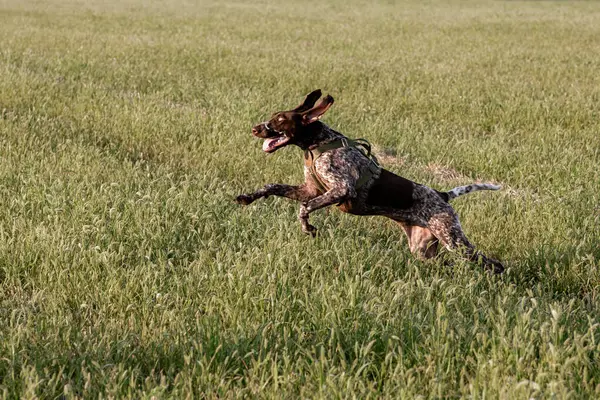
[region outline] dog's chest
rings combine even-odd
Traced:
[[[342,187],[352,187],[356,189],[357,183],[364,168],[365,161],[369,161],[356,149],[342,148],[323,153],[317,158],[311,160],[305,157],[305,171],[308,171],[311,179],[318,189],[323,192]]]
[[[355,149],[346,148],[324,153],[311,165],[305,165],[305,174],[306,180],[316,187],[322,193],[339,188],[351,187],[354,188],[352,197],[346,199],[337,206],[341,211],[353,214],[361,215],[365,213],[365,207],[369,189],[373,181],[378,178],[381,168],[375,165],[359,151]]]

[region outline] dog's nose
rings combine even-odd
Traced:
[[[258,131],[257,127],[253,127],[252,130],[252,134],[257,134],[258,132]]]

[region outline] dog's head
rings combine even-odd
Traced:
[[[315,135],[320,129],[320,124],[315,124],[334,102],[333,96],[328,95],[315,104],[321,96],[321,90],[319,89],[307,95],[303,103],[294,109],[275,113],[269,121],[263,122],[257,125],[252,128],[252,134],[257,137],[264,139],[262,148],[265,152],[270,153],[290,144],[295,144],[303,148],[307,148],[314,140]]]

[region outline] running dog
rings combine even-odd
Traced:
[[[457,250],[468,260],[480,263],[487,270],[494,273],[502,273],[505,269],[499,261],[484,255],[471,244],[463,232],[456,213],[448,202],[459,196],[481,190],[499,190],[500,186],[489,184],[474,184],[458,187],[444,193],[411,181],[382,168],[371,154],[368,142],[350,139],[319,121],[335,100],[328,95],[315,104],[321,97],[321,90],[315,90],[308,95],[302,104],[289,111],[276,112],[268,121],[260,123],[252,128],[253,135],[264,140],[262,148],[266,153],[272,153],[281,148],[293,144],[305,151],[304,183],[296,186],[281,184],[268,184],[251,194],[242,194],[235,199],[238,204],[247,205],[262,197],[266,198],[272,195],[284,197],[301,202],[299,218],[303,232],[315,236],[317,229],[309,223],[309,213],[336,204],[341,211],[356,215],[372,215],[385,216],[397,222],[406,233],[411,252],[424,259],[436,257],[439,242],[449,250]]]

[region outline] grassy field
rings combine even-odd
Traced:
[[[0,0],[0,392],[4,398],[183,397],[232,398],[243,396],[263,398],[598,398],[600,387],[600,3],[544,1],[419,2],[372,1],[156,1]],[[271,198],[243,208],[231,200],[266,183],[302,181],[301,151],[289,148],[265,157],[249,128],[275,111],[295,106],[315,87],[337,99],[323,121],[351,137],[366,137],[377,147],[384,166],[403,176],[442,190],[477,180],[502,183],[503,191],[472,194],[453,202],[468,236],[480,249],[506,262],[507,274],[494,278],[470,263],[417,262],[410,254],[401,230],[386,220],[320,212],[311,219],[322,235],[314,240],[301,233],[293,202]]]

